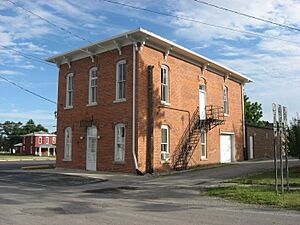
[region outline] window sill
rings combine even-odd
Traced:
[[[229,117],[229,114],[225,113],[224,114],[225,117]]]
[[[73,109],[73,106],[65,106],[64,109],[66,110]]]
[[[167,160],[161,160],[161,164],[170,164],[170,160],[169,159]]]
[[[72,161],[72,159],[65,159],[65,158],[61,161],[68,162]]]
[[[114,100],[113,103],[117,103],[126,102],[126,99],[116,99],[118,100]]]
[[[90,103],[85,106],[90,107],[91,107],[99,105],[96,103]]]
[[[123,165],[127,163],[124,161],[113,161],[113,164],[119,165]]]
[[[171,104],[167,102],[163,101],[161,101],[160,104],[166,106],[171,106]]]
[[[201,161],[206,161],[209,160],[205,157],[201,157]]]

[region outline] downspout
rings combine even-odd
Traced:
[[[136,149],[136,55],[137,43],[134,42],[133,45],[133,74],[132,78],[133,80],[133,84],[132,91],[133,89],[132,107],[132,153],[134,161],[134,164],[137,175],[142,175],[144,174],[140,172],[138,168],[138,164],[136,154],[135,147]]]
[[[245,113],[244,96],[244,86],[245,84],[243,83],[241,84],[242,88],[242,117],[243,133],[243,144],[244,160],[248,159],[247,147],[246,143],[247,137],[246,139],[246,134],[245,117]]]

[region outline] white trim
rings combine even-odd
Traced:
[[[38,139],[38,144],[42,144],[42,136],[39,136]]]
[[[118,102],[122,101],[126,101],[126,84],[127,76],[126,72],[127,73],[126,69],[127,71],[126,64],[127,64],[126,60],[121,60],[117,62],[116,67],[116,92],[115,101],[119,101]],[[119,65],[123,65],[123,66],[125,65],[125,79],[119,80]],[[119,85],[123,85],[123,83],[125,83],[124,90],[124,96],[119,97],[120,93],[119,92]],[[124,78],[123,76],[122,78]]]
[[[97,170],[97,140],[98,130],[96,126],[92,125],[93,126],[88,127],[86,131],[87,132],[87,136],[86,141],[87,141],[86,150],[86,170],[95,171]],[[90,141],[94,139],[95,141],[95,145],[94,153],[91,151],[92,149],[90,145],[91,143]],[[95,154],[95,161],[89,161],[89,154]],[[93,132],[94,130],[95,132],[95,133]]]
[[[69,73],[66,77],[66,93],[65,91],[66,96],[65,109],[69,109],[73,108],[74,92],[74,87],[73,89],[74,83],[74,75],[73,73]],[[69,84],[69,79],[72,79],[72,89],[70,89]],[[70,103],[70,98],[69,93],[71,93],[71,101]]]
[[[230,111],[229,108],[229,90],[227,86],[225,84],[223,87],[223,102],[224,112],[224,116],[229,116]],[[225,106],[225,102],[227,103],[226,105],[226,109]]]
[[[132,153],[134,161],[135,168],[137,171],[138,167],[138,163],[135,150],[135,146],[136,128],[136,123],[135,125],[136,119],[136,111],[135,113],[136,107],[136,69],[136,53],[137,47],[135,43],[133,46],[133,63],[132,61],[133,67],[133,75],[132,77],[133,81],[132,86],[133,84],[132,91],[133,89],[132,106],[132,144]]]
[[[225,131],[221,131],[220,134],[229,135],[235,135],[235,132],[227,131],[229,132]]]
[[[207,133],[204,127],[203,129],[202,127],[201,132],[201,137],[200,141],[201,149],[201,160],[207,159]],[[205,155],[202,155],[202,147],[205,146]],[[204,133],[205,139],[204,137],[204,142],[202,142],[202,136]]]
[[[121,123],[115,125],[115,140],[114,157],[114,162],[119,162],[117,163],[124,162],[125,162],[126,145],[126,128],[125,124]],[[118,142],[118,133],[121,128],[125,129],[124,130],[124,138],[123,142]],[[122,154],[121,158],[119,160],[118,155],[118,144],[123,145]]]
[[[98,69],[95,65],[95,67],[92,67],[89,71],[89,83],[88,92],[89,90],[88,98],[88,102],[87,106],[93,106],[97,104],[98,90]],[[95,101],[91,101],[93,100],[92,97],[92,88],[95,88],[96,90],[95,97]],[[92,80],[96,80],[96,85],[94,86],[92,86]],[[96,77],[92,77],[92,75],[95,70],[97,75]]]
[[[160,153],[161,158],[161,162],[165,162],[170,160],[170,155],[168,158],[162,159],[163,158],[162,155],[166,154],[170,154],[170,137],[169,126],[167,125],[163,125],[165,124],[161,125],[161,155]],[[167,140],[166,142],[162,142],[162,130],[166,130],[167,132]],[[166,151],[162,151],[162,145],[166,145],[167,147],[166,146]]]
[[[170,82],[169,67],[166,65],[161,65],[161,73],[160,75],[162,79],[162,75],[165,75],[165,78],[163,76],[163,80],[161,80],[161,102],[165,103],[170,104]],[[166,91],[165,95],[165,99],[163,99],[163,90]],[[164,78],[166,81],[167,82],[164,82]],[[165,73],[163,72],[164,70],[165,72]]]
[[[64,156],[63,161],[71,161],[72,159],[72,129],[71,127],[67,127],[66,129],[65,127],[64,136]],[[67,140],[68,142],[67,137],[67,132],[69,135],[69,139],[70,139],[68,143]],[[66,154],[66,150],[69,150],[68,155]]]
[[[147,40],[146,46],[147,44],[149,47],[149,42],[152,42],[152,45],[156,46],[160,46],[165,48],[163,52],[164,54],[166,49],[170,49],[169,51],[169,55],[179,55],[183,59],[187,59],[203,65],[205,64],[209,64],[211,68],[216,69],[225,74],[231,73],[231,76],[245,83],[253,81],[245,76],[214,61],[203,56],[188,49],[173,42],[153,33],[142,28],[139,28],[132,31],[127,32],[102,41],[93,43],[61,54],[56,55],[47,59],[45,59],[49,62],[53,62],[59,65],[62,64],[67,63],[67,58],[72,59],[69,61],[73,61],[88,57],[91,55],[83,50],[85,49],[92,49],[94,54],[98,54],[104,52],[106,52],[117,48],[116,44],[113,41],[118,39],[119,43],[123,42],[122,46],[129,45],[133,43],[132,39],[136,38],[137,39],[146,38]],[[131,39],[127,38],[131,36]]]

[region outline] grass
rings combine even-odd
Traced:
[[[296,210],[300,210],[300,167],[295,168],[290,168],[290,187],[293,187],[295,189],[289,191],[282,194],[277,195],[274,189],[274,174],[271,172],[267,172],[234,179],[229,181],[230,183],[234,183],[233,185],[229,186],[209,188],[207,191],[208,195],[220,197],[244,203],[264,205],[282,208],[292,209]]]
[[[55,156],[40,156],[24,155],[20,155],[4,154],[0,154],[0,161],[1,159],[4,160],[15,160],[30,159],[39,159],[44,158],[55,159]]]

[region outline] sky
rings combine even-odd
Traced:
[[[88,44],[88,42],[69,34],[34,15],[30,14],[18,6],[25,8],[46,19],[52,23],[67,30],[84,37],[88,41],[98,41],[131,30],[142,27],[224,65],[243,74],[252,79],[253,83],[246,85],[246,93],[252,101],[257,101],[263,104],[264,120],[272,121],[271,102],[285,105],[288,109],[289,118],[294,117],[300,109],[300,31],[284,28],[200,4],[192,0],[114,0],[124,3],[181,17],[185,17],[203,22],[249,32],[257,32],[261,35],[274,38],[256,36],[212,27],[196,22],[168,17],[113,4],[100,0],[28,0],[24,1],[12,0],[16,5],[6,0],[0,0],[0,75],[26,88],[52,100],[57,101],[58,67],[24,58],[15,51],[43,59]],[[56,120],[54,116],[56,105],[32,95],[0,79],[0,123],[7,120],[25,122],[30,119],[42,124],[51,131],[55,131]],[[206,0],[210,3],[279,23],[286,24],[300,29],[300,0]]]

